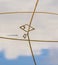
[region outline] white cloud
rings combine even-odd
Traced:
[[[35,14],[35,16],[32,25],[33,23],[33,27],[35,27],[35,30],[32,32],[30,34],[31,39],[39,39],[54,40],[58,40],[58,29],[57,31],[58,27],[58,16],[47,15],[41,14]],[[26,32],[23,32],[20,28],[19,30],[19,26],[20,26],[29,22],[30,20],[31,14],[14,14],[16,15],[12,14],[14,15],[0,15],[0,36],[7,36],[9,34],[18,34],[20,39],[21,37],[22,39],[22,35]],[[5,57],[9,59],[16,58],[21,55],[31,55],[29,47],[28,42],[24,42],[16,41],[2,40],[1,38],[0,43],[0,51],[4,50],[5,52]],[[1,7],[0,12],[7,11],[32,11],[33,9],[33,5],[34,7],[35,0],[23,0],[25,1],[21,0],[0,0],[0,3],[3,3],[1,4],[0,5],[0,9]],[[55,8],[57,6],[58,6],[57,4],[56,6],[56,0],[55,1],[55,4],[54,3],[54,0],[45,0],[47,1],[40,0],[40,4],[38,6],[37,11],[40,11],[38,10],[43,11],[49,11],[58,12],[58,8]],[[34,54],[40,54],[40,50],[43,49],[47,49],[48,47],[48,49],[55,46],[55,49],[57,45],[52,43],[32,43],[32,47],[34,52]],[[52,5],[54,4],[55,6],[55,7]],[[4,5],[5,4],[7,5]]]

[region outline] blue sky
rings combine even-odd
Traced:
[[[16,59],[11,60],[7,60],[4,56],[4,53],[2,51],[0,54],[0,64],[3,65],[34,65],[33,61],[31,56],[20,56]],[[49,50],[47,49],[42,49],[41,51],[41,55],[36,56],[35,54],[35,60],[36,58],[37,65],[52,65],[50,61],[49,54]]]

